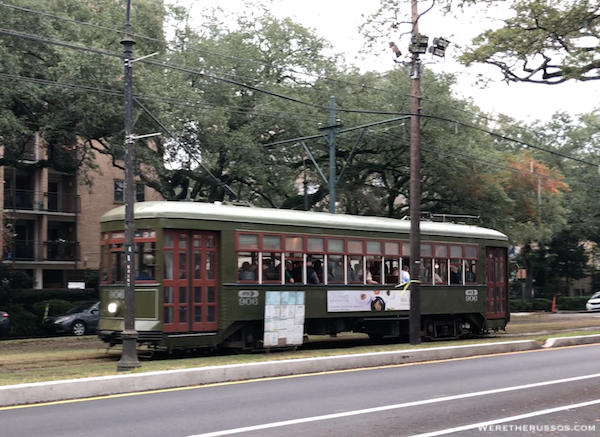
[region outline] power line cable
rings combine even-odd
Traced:
[[[94,24],[56,15],[41,11],[0,2],[0,6],[53,18],[73,23],[116,33],[124,35],[124,31],[104,26]],[[389,93],[406,97],[412,97],[412,94],[405,94],[392,90],[387,90],[379,88],[337,79],[333,79],[325,76],[321,76],[316,74],[293,70],[289,68],[285,70],[298,74],[310,76],[340,84],[348,85]],[[251,59],[243,58],[193,47],[186,48],[192,51],[209,54],[215,56],[261,65],[280,68],[281,66]],[[442,106],[482,118],[489,121],[498,122],[500,121],[486,115],[474,113],[470,111],[447,104],[441,103]],[[169,50],[169,43],[159,39],[137,34],[131,34],[132,36],[165,45]],[[532,132],[530,130],[517,125],[517,128]],[[421,100],[433,100],[423,96]],[[242,77],[238,76],[225,73],[227,75],[234,77]]]
[[[161,67],[199,75],[212,80],[228,83],[296,103],[322,110],[330,111],[328,106],[320,105],[304,101],[233,80],[219,77],[212,74],[199,71],[162,62],[153,61],[149,59],[140,59],[139,62]],[[521,145],[585,164],[593,166],[598,165],[555,151],[553,151],[496,133],[486,129],[456,120],[449,119],[445,117],[436,116],[424,114],[414,114],[424,118],[430,118],[449,122],[483,132],[500,139],[516,143]],[[86,51],[98,54],[121,58],[122,55],[67,43],[37,36],[8,30],[0,28],[0,34],[5,34],[11,36],[19,37],[48,44],[52,44],[76,50]],[[381,115],[413,115],[409,113],[402,113],[386,111],[377,111],[336,108],[336,111],[341,112],[366,114]]]
[[[217,110],[221,110],[232,113],[243,114],[250,114],[254,116],[269,118],[280,118],[302,121],[308,121],[315,122],[321,119],[318,115],[292,116],[288,112],[274,111],[264,111],[253,108],[247,108],[214,104],[197,101],[178,99],[161,96],[141,95],[136,93],[135,97],[140,100],[155,101],[175,105]],[[108,89],[48,80],[0,73],[0,79],[36,83],[41,85],[61,87],[82,91],[109,95],[117,97],[123,97],[123,92]]]

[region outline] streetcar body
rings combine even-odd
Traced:
[[[410,309],[410,291],[402,282],[402,266],[410,262],[410,222],[405,220],[189,202],[165,202],[137,202],[134,209],[135,247],[135,327],[138,343],[169,350],[226,347],[244,349],[261,349],[302,345],[304,335],[331,335],[349,331],[366,333],[373,338],[407,335]],[[507,237],[500,232],[475,226],[421,221],[421,332],[424,339],[456,338],[505,328],[510,316],[507,295]],[[98,332],[100,339],[111,344],[121,343],[125,311],[124,206],[105,213],[101,221],[101,311]]]

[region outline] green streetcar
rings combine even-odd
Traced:
[[[302,345],[304,335],[332,335],[347,331],[366,333],[372,338],[408,335],[409,292],[403,283],[402,267],[410,262],[410,221],[385,218],[261,208],[220,204],[165,202],[136,202],[134,210],[135,230],[135,327],[139,343],[153,348],[170,350],[226,347],[252,350]],[[497,231],[470,225],[421,221],[421,331],[423,339],[457,338],[506,328],[510,316],[507,295],[507,236]],[[125,312],[124,206],[106,213],[101,220],[101,312],[98,329],[100,338],[111,345],[121,343]]]

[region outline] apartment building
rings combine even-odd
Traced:
[[[37,289],[67,287],[68,283],[82,281],[86,269],[98,270],[100,260],[100,217],[109,210],[124,203],[124,172],[112,164],[112,157],[97,153],[95,158],[98,169],[86,175],[93,182],[89,185],[82,183],[84,175],[63,173],[49,168],[39,168],[27,172],[11,167],[0,166],[0,178],[3,188],[0,192],[0,203],[3,207],[3,213],[0,219],[0,227],[3,231],[3,238],[0,238],[1,262],[28,273],[35,280]],[[26,146],[21,162],[33,164],[48,157],[49,152],[43,140],[36,133]],[[163,198],[154,191],[141,183],[136,186],[136,201],[159,200]],[[0,145],[0,158],[4,151]]]

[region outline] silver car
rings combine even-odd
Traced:
[[[600,291],[595,293],[594,293],[591,298],[587,301],[586,305],[586,309],[589,311],[596,311],[600,310]]]

